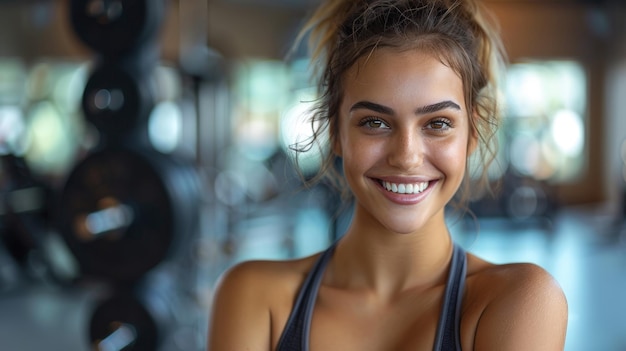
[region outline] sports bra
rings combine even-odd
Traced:
[[[316,299],[324,271],[334,251],[336,243],[321,254],[317,261],[307,276],[300,290],[295,303],[279,341],[276,351],[308,351],[311,320]],[[460,341],[460,314],[465,282],[467,261],[465,251],[455,243],[445,290],[444,301],[439,318],[433,350],[438,351],[456,351],[461,350]]]

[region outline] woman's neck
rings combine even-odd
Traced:
[[[327,274],[327,284],[340,288],[369,290],[382,298],[391,298],[407,290],[422,289],[445,283],[448,264],[452,251],[452,242],[442,214],[440,219],[435,218],[418,232],[407,234],[399,234],[388,231],[380,224],[355,216],[352,224],[337,246]]]

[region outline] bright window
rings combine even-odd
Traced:
[[[561,183],[574,181],[583,174],[586,158],[587,82],[585,72],[581,64],[573,61],[530,61],[511,65],[508,70],[505,87],[506,105],[506,112],[502,130],[505,136],[506,144],[501,146],[505,157],[512,169],[522,175],[555,183]]]

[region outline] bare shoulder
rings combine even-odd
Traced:
[[[554,277],[542,267],[531,263],[519,263],[499,265],[488,263],[472,255],[468,280],[473,279],[473,295],[484,302],[475,329],[474,348],[482,350],[563,350],[568,317],[567,301],[562,289]]]
[[[208,349],[213,351],[228,350],[270,350],[272,342],[272,323],[276,313],[290,309],[292,299],[311,266],[315,256],[311,256],[303,259],[280,261],[248,261],[236,264],[224,272],[217,282],[211,309],[209,332]]]
[[[252,286],[256,288],[255,296],[258,298],[262,297],[263,292],[270,293],[277,287],[275,283],[281,282],[286,283],[307,272],[309,258],[304,259],[279,261],[263,260],[258,260],[241,262],[227,269],[220,277],[217,282],[217,292],[226,291],[232,292],[229,290],[241,291],[241,288]]]
[[[468,261],[469,263],[468,276],[474,276],[478,279],[484,282],[490,282],[488,289],[493,292],[491,294],[502,297],[511,295],[525,294],[534,295],[544,293],[555,293],[559,296],[563,297],[562,291],[560,286],[553,276],[542,267],[533,263],[524,263],[494,264],[483,260],[471,254]]]

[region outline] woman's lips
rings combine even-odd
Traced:
[[[439,180],[422,181],[402,180],[392,180],[372,179],[377,183],[383,194],[386,198],[395,203],[403,205],[410,205],[419,203],[425,198]]]

